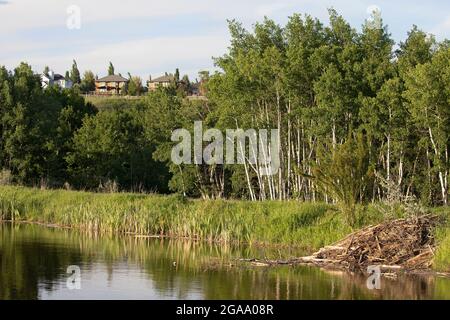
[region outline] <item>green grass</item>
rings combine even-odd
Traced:
[[[191,200],[175,195],[168,196],[122,193],[106,194],[59,190],[42,190],[22,187],[0,186],[0,220],[16,220],[55,224],[98,232],[119,233],[133,233],[145,235],[161,235],[175,237],[182,237],[227,243],[239,242],[243,243],[297,246],[312,251],[341,239],[352,231],[335,206],[319,203],[308,203],[272,201],[258,202],[227,200]],[[450,267],[450,229],[448,224],[437,229],[437,238],[439,246],[435,259],[436,268],[445,271]],[[369,206],[358,223],[358,228],[380,222],[384,219],[373,206]],[[450,211],[442,209],[435,212],[448,217]]]
[[[306,203],[273,201],[261,202],[214,200],[215,201],[188,200],[176,195],[168,196],[120,193],[106,194],[59,190],[42,190],[30,188],[5,186],[0,188],[0,217],[4,220],[17,220],[56,224],[102,232],[134,233],[149,235],[162,235],[225,242],[236,242],[295,245],[302,247],[316,249],[323,245],[337,240],[351,231],[333,206],[320,203],[316,204]]]
[[[87,96],[83,95],[85,101],[90,103],[96,106],[98,110],[105,111],[119,108],[129,108],[130,106],[134,106],[142,103],[145,99],[145,95],[137,97],[131,96],[106,96],[108,95],[102,96],[89,95]]]
[[[433,265],[435,269],[439,271],[450,272],[450,207],[444,208],[441,207],[432,211],[437,214],[441,215],[445,219],[446,223],[443,225],[438,227],[436,231],[436,241],[438,245],[435,255]]]
[[[445,271],[450,272],[450,227],[447,226],[446,228],[439,228],[437,238],[439,245],[435,255],[434,262],[434,266],[436,270]]]

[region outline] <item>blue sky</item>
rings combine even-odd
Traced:
[[[229,41],[226,20],[234,18],[240,21],[247,27],[266,16],[283,25],[292,13],[307,13],[327,22],[327,8],[333,7],[355,27],[359,28],[369,16],[370,6],[376,6],[381,9],[383,19],[397,42],[405,39],[407,31],[415,24],[425,31],[434,34],[440,40],[450,37],[450,1],[413,1],[399,0],[395,1],[361,0],[213,0],[127,0],[0,0],[0,64],[13,69],[21,60],[30,63],[36,71],[42,71],[46,64],[60,74],[71,67],[72,59],[76,59],[81,71],[89,69],[100,76],[105,75],[109,61],[113,61],[117,72],[124,74],[128,72],[146,79],[160,75],[166,71],[171,72],[178,66],[181,72],[194,78],[199,70],[213,70],[212,56],[221,56],[226,50]],[[66,25],[68,17],[67,8],[76,4],[81,10],[81,28],[70,30]]]

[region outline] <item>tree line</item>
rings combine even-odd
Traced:
[[[208,198],[237,198],[260,200],[342,201],[352,203],[385,200],[393,190],[405,197],[414,197],[429,205],[448,204],[450,105],[450,42],[438,40],[413,26],[404,42],[395,43],[384,24],[377,26],[367,21],[359,32],[334,10],[330,10],[329,20],[326,25],[311,16],[294,14],[283,27],[269,19],[256,23],[250,32],[235,21],[229,21],[231,44],[225,55],[214,59],[219,71],[205,77],[208,101],[194,101],[185,99],[176,86],[161,88],[136,101],[110,100],[111,108],[101,112],[81,98],[76,90],[41,89],[39,77],[24,63],[10,73],[3,67],[0,72],[1,167],[10,172],[15,182],[34,185],[43,180],[58,187],[66,183],[75,188],[92,189],[113,181],[120,190],[139,190],[183,193],[189,196]],[[181,128],[192,129],[196,120],[202,120],[205,128],[280,129],[280,169],[276,176],[262,176],[257,166],[246,161],[243,165],[175,165],[169,157],[174,144],[170,139],[173,129]]]
[[[253,30],[249,31],[236,21],[230,21],[231,45],[227,53],[214,61],[222,71],[211,77],[208,87],[210,100],[216,106],[211,116],[213,126],[224,128],[279,128],[281,132],[281,169],[277,176],[260,176],[256,167],[250,165],[235,169],[242,171],[239,183],[246,180],[245,197],[253,199],[281,199],[326,200],[338,197],[361,201],[384,200],[394,188],[405,197],[416,197],[428,204],[448,204],[450,108],[450,41],[439,42],[415,26],[409,32],[405,41],[396,45],[381,19],[378,26],[368,20],[359,32],[334,10],[330,10],[328,26],[307,15],[294,14],[283,27],[268,19],[254,25]],[[211,167],[220,176],[225,168]],[[223,184],[214,187],[223,190]]]

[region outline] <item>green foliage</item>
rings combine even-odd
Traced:
[[[152,160],[152,145],[148,144],[145,138],[141,112],[136,109],[117,110],[100,112],[94,117],[85,118],[82,126],[75,134],[73,140],[73,151],[66,157],[72,179],[76,186],[83,188],[95,188],[110,181],[115,181],[121,189],[130,190],[155,190],[163,192],[167,189],[164,188],[166,176],[160,166]]]
[[[449,177],[448,163],[448,116],[444,110],[449,110],[447,77],[446,68],[448,64],[445,52],[449,48],[443,43],[438,45],[434,39],[414,27],[398,51],[393,50],[394,42],[381,19],[375,24],[367,22],[359,33],[334,10],[330,10],[329,26],[325,27],[321,22],[306,15],[295,14],[289,18],[286,26],[282,27],[267,19],[248,31],[235,21],[230,22],[231,45],[227,53],[214,61],[221,70],[209,78],[207,85],[210,102],[213,106],[214,120],[212,126],[222,128],[279,128],[281,132],[281,173],[274,177],[259,177],[254,169],[242,176],[242,168],[231,168],[231,186],[239,186],[240,190],[233,190],[232,194],[259,199],[278,199],[293,198],[307,200],[338,200],[331,194],[303,177],[302,173],[311,173],[313,164],[321,162],[319,149],[323,146],[328,150],[334,150],[346,142],[347,137],[365,131],[370,167],[390,183],[396,183],[405,197],[415,196],[428,204],[446,203]],[[390,190],[382,190],[380,178],[364,182],[364,196],[357,202],[385,198]],[[424,124],[432,128],[432,139]],[[421,69],[434,70],[425,74]],[[423,82],[428,86],[424,91]]]
[[[180,81],[180,72],[178,68],[177,67],[174,75],[175,81],[178,81],[176,82]]]
[[[70,78],[73,84],[80,84],[81,82],[81,78],[80,73],[78,69],[77,64],[75,60],[73,60],[73,63],[72,68],[70,74]]]
[[[437,235],[437,239],[439,246],[434,259],[434,265],[436,269],[445,272],[449,272],[450,270],[450,228],[448,225],[447,228],[442,228],[438,230]]]
[[[437,178],[436,184],[439,184],[440,188],[439,192],[442,204],[447,205],[449,188],[448,181],[450,166],[449,150],[450,146],[450,110],[449,106],[450,98],[450,48],[442,47],[437,51],[429,62],[419,65],[407,74],[405,82],[406,89],[403,96],[408,100],[407,106],[413,121],[420,135],[419,144],[427,150],[426,159],[429,166],[431,161],[433,164],[432,172]]]
[[[2,72],[0,76],[5,79],[1,82],[1,99],[2,103],[1,116],[1,144],[2,166],[11,172],[16,182],[28,184],[37,184],[43,181],[52,185],[62,185],[67,178],[66,166],[64,158],[71,148],[70,141],[75,131],[81,126],[83,117],[95,113],[95,109],[84,101],[75,91],[66,90],[62,91],[55,87],[51,87],[44,91],[40,88],[40,77],[34,74],[29,66],[22,63],[12,74]]]
[[[108,75],[114,75],[115,73],[115,69],[111,61],[109,64],[108,71]]]
[[[92,92],[95,91],[95,77],[92,71],[89,70],[85,71],[85,72],[81,81],[80,88],[81,92],[86,93]]]
[[[127,90],[128,95],[134,96],[138,96],[142,94],[144,90],[143,87],[141,78],[137,76],[131,76],[131,74],[129,74],[129,81],[128,85]]]
[[[362,134],[358,134],[356,138],[350,137],[346,142],[332,150],[327,150],[324,148],[319,149],[318,161],[313,167],[311,178],[315,181],[320,189],[325,193],[330,194],[333,198],[337,200],[350,226],[355,226],[357,219],[357,205],[365,196],[366,191],[365,188],[371,184],[369,182],[373,175],[370,167],[368,146]]]

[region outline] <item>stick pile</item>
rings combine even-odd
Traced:
[[[381,265],[387,268],[422,269],[429,268],[432,262],[434,245],[433,229],[439,221],[437,216],[431,215],[424,215],[424,216],[405,219],[400,219],[391,221],[374,226],[367,227],[348,236],[342,240],[330,246],[324,247],[310,257],[300,258],[301,261],[324,265],[332,265],[344,267],[352,270],[364,268],[370,265]]]

